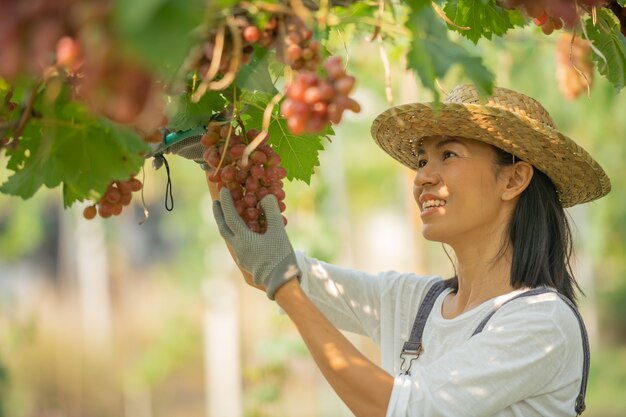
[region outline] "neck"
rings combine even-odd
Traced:
[[[458,315],[475,307],[490,299],[510,292],[514,290],[510,283],[512,256],[512,250],[510,246],[501,254],[502,240],[492,236],[504,236],[505,231],[501,229],[501,233],[487,232],[469,239],[464,239],[465,244],[457,242],[451,245],[456,255],[457,261],[458,291],[452,298],[450,315]]]

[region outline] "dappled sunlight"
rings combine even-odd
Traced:
[[[324,354],[329,361],[330,365],[333,370],[338,371],[342,370],[348,367],[349,365],[348,359],[343,354],[337,347],[334,343],[328,342],[323,345],[323,350]]]

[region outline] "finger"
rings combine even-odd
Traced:
[[[223,211],[220,202],[216,200],[214,201],[212,206],[213,210],[214,217],[215,217],[220,235],[229,242],[234,235],[226,223]]]
[[[268,228],[284,227],[284,225],[278,202],[276,198],[273,194],[268,194],[261,200],[260,204],[265,214],[266,220],[268,224]]]
[[[222,210],[226,223],[232,231],[236,234],[243,232],[248,230],[246,225],[242,219],[237,212],[230,190],[225,187],[220,191],[220,201]]]

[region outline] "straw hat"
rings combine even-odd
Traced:
[[[533,165],[547,175],[555,184],[562,206],[567,207],[601,198],[610,191],[610,180],[596,161],[582,148],[571,139],[559,132],[547,111],[536,100],[517,92],[502,88],[494,88],[493,95],[481,103],[477,89],[470,84],[455,87],[439,106],[433,103],[418,103],[402,105],[391,108],[382,113],[375,119],[371,128],[371,134],[380,147],[405,166],[415,170],[417,162],[416,147],[422,138],[436,135],[462,137],[481,141],[498,147]]]

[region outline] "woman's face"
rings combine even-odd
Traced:
[[[493,238],[494,232],[498,231],[505,221],[504,211],[505,205],[501,197],[506,180],[497,175],[498,169],[495,163],[495,151],[491,146],[478,141],[451,137],[433,136],[424,139],[418,149],[418,166],[414,184],[414,197],[419,206],[423,225],[422,231],[425,238],[450,244],[468,242],[478,242],[482,239]]]

